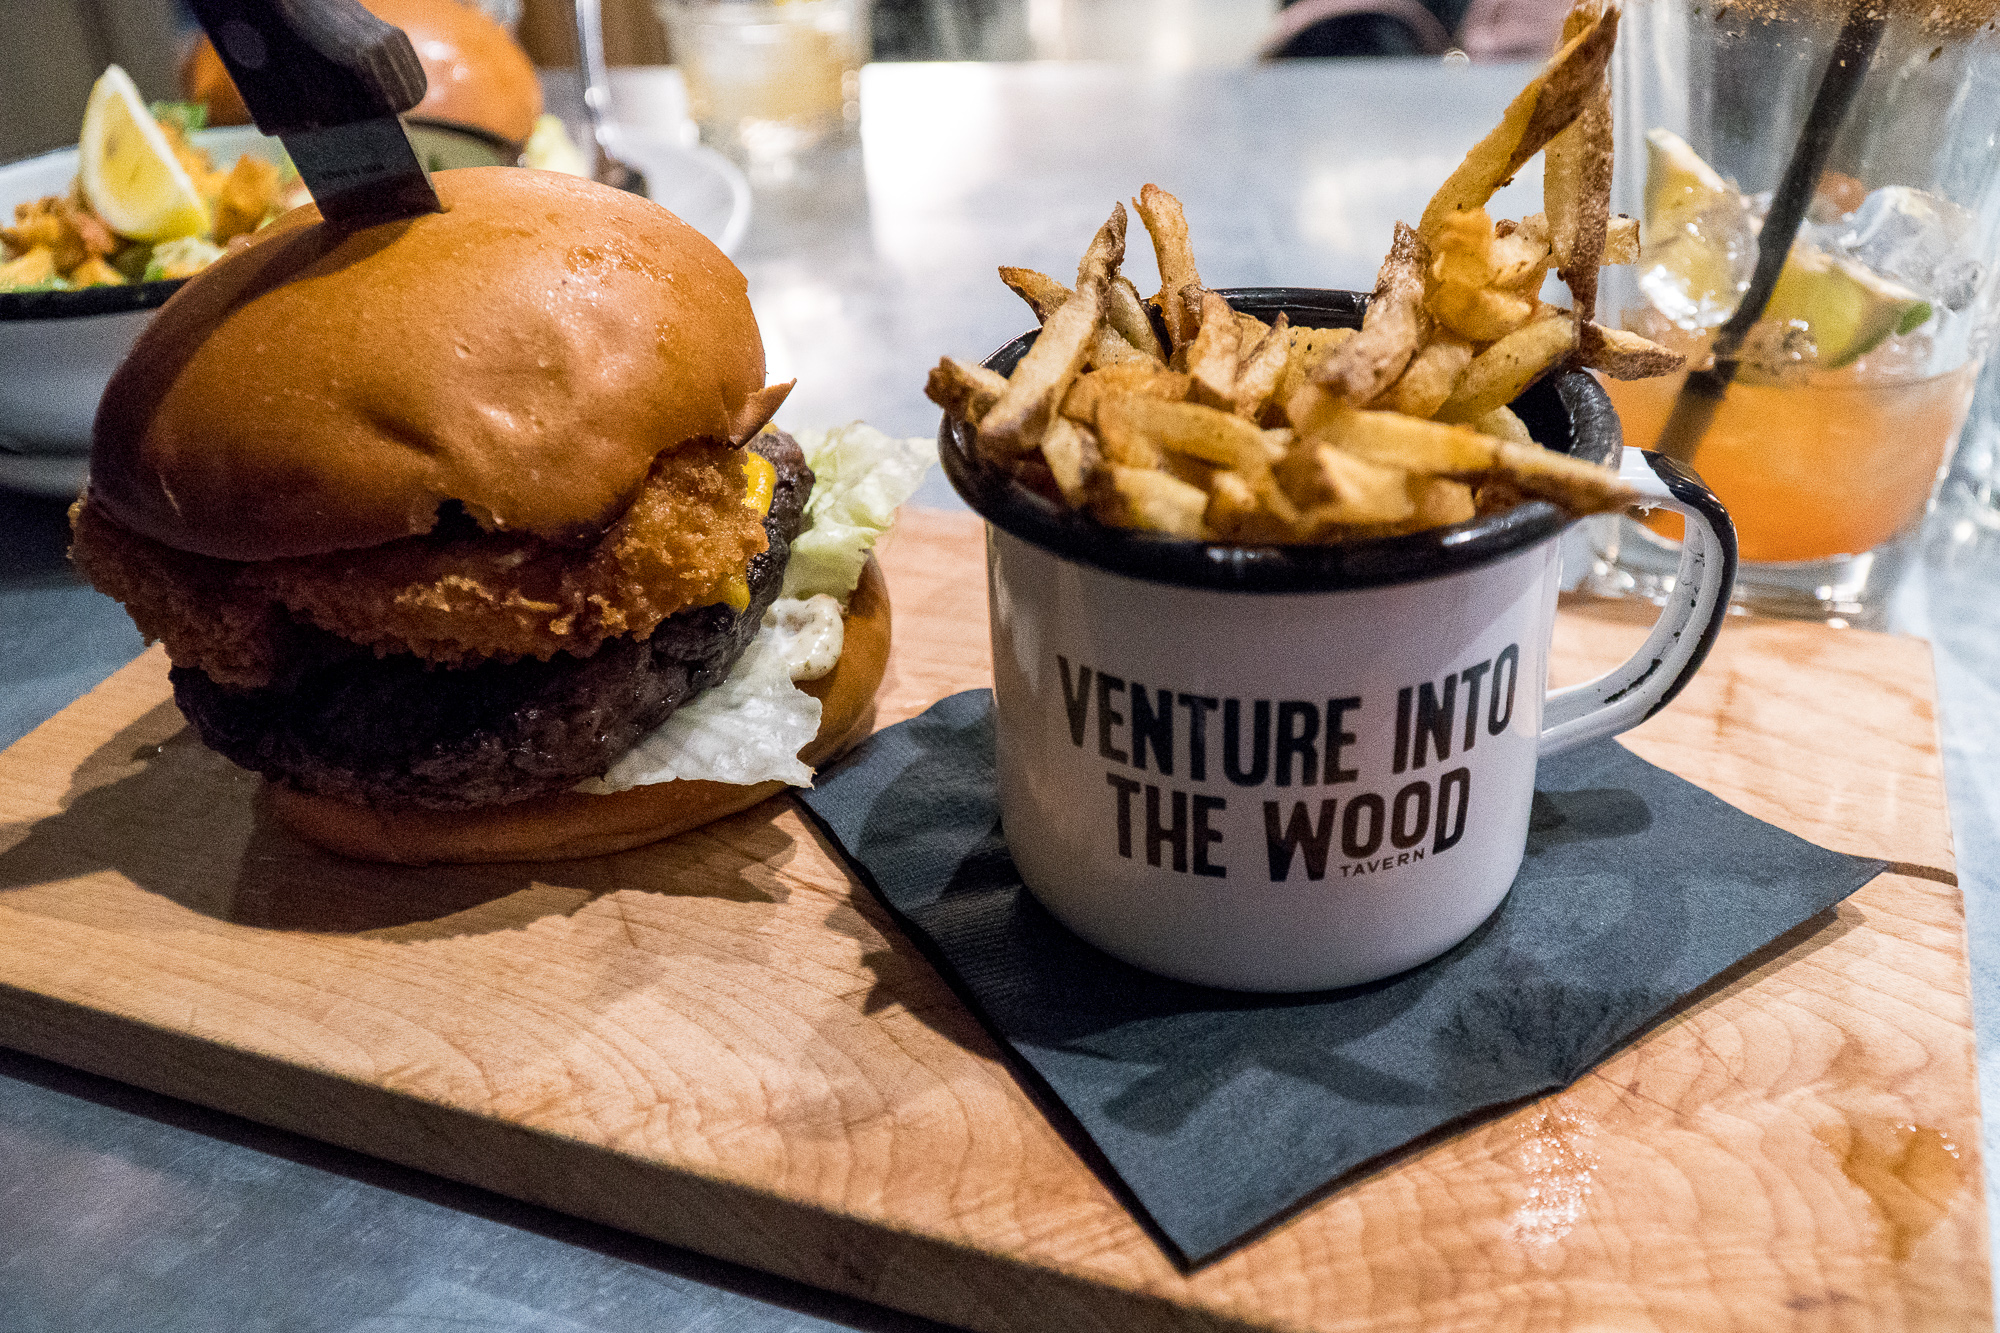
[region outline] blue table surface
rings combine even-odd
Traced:
[[[794,427],[866,418],[896,434],[932,434],[937,417],[918,389],[939,354],[980,355],[1020,331],[1025,312],[991,275],[997,262],[1063,271],[1116,198],[1153,179],[1182,194],[1206,277],[1216,285],[1369,286],[1392,220],[1409,215],[1525,78],[1522,69],[1383,60],[1169,74],[1109,66],[875,66],[866,71],[858,141],[829,149],[790,179],[760,181],[751,231],[740,252],[776,378],[801,378],[780,422]],[[402,1333],[406,1330],[919,1329],[936,1325],[697,1256],[15,1053],[0,1050],[0,1329],[8,1333],[179,1333],[219,1329]],[[1923,535],[1920,560],[1895,601],[1891,628],[1930,637],[1935,652],[1948,786],[1969,925],[1982,1087],[2000,1087],[2000,767],[2000,511],[1985,503],[1980,476],[1994,462],[1998,393],[1983,393],[1959,465]],[[119,606],[77,582],[65,562],[65,503],[0,492],[0,745],[13,742],[142,649]],[[1990,1113],[1984,1134],[1990,1199],[2000,1142]],[[958,502],[935,476],[917,502],[952,507]],[[1531,196],[1498,204],[1511,217],[1537,206]]]

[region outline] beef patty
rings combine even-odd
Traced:
[[[814,479],[795,440],[782,432],[766,431],[749,446],[772,463],[778,477],[765,527],[770,547],[748,563],[750,603],[741,613],[721,605],[692,608],[666,618],[649,637],[611,639],[586,658],[568,654],[443,669],[405,652],[381,656],[309,625],[289,639],[273,685],[255,688],[221,685],[197,668],[179,667],[170,672],[177,704],[207,745],[243,767],[311,792],[367,805],[460,809],[511,802],[566,788],[604,771],[687,700],[722,680],[747,647],[777,593]]]

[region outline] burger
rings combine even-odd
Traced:
[[[518,151],[531,134],[543,106],[540,87],[529,57],[501,24],[465,0],[361,0],[368,12],[407,33],[427,77],[426,97],[407,114],[414,121],[491,136]],[[210,123],[220,125],[249,124],[252,117],[210,40],[204,35],[194,43],[181,67],[181,84],[187,98],[207,104]]]
[[[433,176],[444,212],[365,225],[332,225],[309,206],[290,213],[190,282],[164,306],[110,380],[96,419],[88,487],[72,512],[74,562],[169,653],[175,700],[205,744],[270,780],[271,812],[306,840],[354,857],[407,863],[536,859],[605,853],[666,836],[760,801],[867,732],[890,641],[887,594],[866,550],[922,474],[922,451],[859,427],[812,444],[820,477],[797,439],[766,425],[791,385],[770,385],[743,275],[703,236],[648,200],[579,178],[512,168],[474,168]]]

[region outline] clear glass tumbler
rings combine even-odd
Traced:
[[[2000,270],[2000,39],[1992,0],[1626,0],[1613,77],[1617,148],[1612,207],[1641,219],[1641,262],[1606,272],[1599,316],[1685,351],[1696,368],[1710,363],[1710,344],[1749,290],[1773,197],[1814,129],[1830,133],[1800,226],[1762,314],[1730,358],[1735,371],[1689,458],[1737,521],[1743,561],[1736,599],[1761,612],[1878,625],[1942,470],[1949,464],[1993,330]],[[1599,521],[1596,590],[1659,597],[1671,585],[1677,544],[1674,522]],[[1653,448],[1672,414],[1686,376],[1608,385],[1630,443]]]
[[[780,168],[802,151],[841,131],[858,117],[859,70],[870,50],[869,14],[864,0],[658,0],[656,9],[667,29],[672,55],[686,82],[690,112],[707,142],[756,169]]]

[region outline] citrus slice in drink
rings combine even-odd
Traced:
[[[1816,344],[1818,367],[1829,370],[1844,367],[1878,346],[1891,335],[1910,332],[1930,318],[1932,305],[1912,290],[1849,259],[1797,243],[1789,254],[1761,318],[1772,323],[1802,322]]]
[[[159,241],[202,234],[210,226],[207,207],[125,70],[111,64],[94,85],[86,107],[79,144],[79,176],[82,190],[93,211],[116,233],[134,240]]]
[[[1708,328],[1722,323],[1735,308],[1754,264],[1754,231],[1747,205],[1739,191],[1671,131],[1655,128],[1646,135],[1648,159],[1644,200],[1644,256],[1640,285],[1659,310],[1684,328]]]
[[[1695,222],[1719,202],[1740,201],[1740,193],[1703,160],[1683,138],[1664,128],[1656,128],[1646,132],[1647,165],[1643,207],[1649,236],[1664,236]]]

